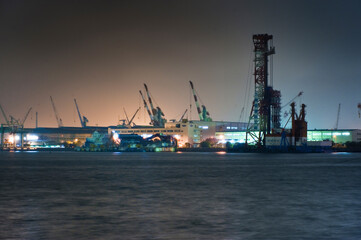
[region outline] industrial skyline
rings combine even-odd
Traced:
[[[335,128],[339,104],[341,104],[339,128],[361,128],[361,120],[357,113],[357,103],[361,101],[361,62],[360,1],[342,1],[278,1],[164,1],[51,1],[1,1],[0,28],[0,80],[1,84],[0,103],[8,113],[22,119],[29,107],[33,108],[24,126],[35,127],[35,112],[39,112],[39,126],[57,126],[49,96],[53,97],[58,111],[65,126],[81,126],[73,100],[77,99],[80,110],[89,120],[89,125],[116,125],[119,119],[124,119],[123,106],[130,115],[143,105],[138,92],[147,84],[156,104],[162,108],[168,120],[179,118],[192,101],[192,119],[198,119],[188,81],[193,82],[200,97],[214,120],[238,121],[244,107],[241,121],[247,122],[254,92],[250,85],[253,81],[252,71],[253,51],[252,34],[268,33],[273,35],[273,44],[276,50],[273,59],[273,86],[282,92],[282,106],[303,90],[302,103],[306,103],[306,118],[310,128]],[[140,125],[151,122],[143,109],[134,121]]]

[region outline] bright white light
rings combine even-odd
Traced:
[[[350,132],[343,132],[342,135],[347,136],[351,135],[350,134]]]
[[[113,131],[113,139],[115,142],[118,138],[119,140],[119,134],[118,134]]]
[[[151,134],[142,134],[141,136],[143,139],[148,138],[152,136]]]
[[[116,144],[120,144],[121,140],[119,138],[119,134],[117,133],[113,133],[113,137],[112,135],[113,140]]]
[[[31,141],[38,140],[39,138],[37,135],[29,134],[26,135],[26,140]]]
[[[180,135],[174,135],[172,136],[178,140],[180,139]]]
[[[208,126],[199,126],[199,128],[206,129],[208,129]]]

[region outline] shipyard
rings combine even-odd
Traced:
[[[170,240],[351,239],[361,239],[361,94],[361,11],[361,0],[256,0],[37,0],[0,0],[0,239],[101,240]]]
[[[246,114],[242,108],[242,114],[246,115],[246,121],[220,121],[214,120],[206,105],[202,102],[195,85],[192,81],[188,81],[191,96],[189,105],[178,119],[167,119],[165,114],[159,105],[155,104],[147,84],[142,85],[139,95],[142,104],[132,115],[128,115],[124,108],[124,119],[119,119],[117,124],[112,126],[90,126],[88,118],[81,112],[76,99],[74,101],[79,127],[72,127],[64,126],[61,116],[57,109],[54,99],[50,95],[50,101],[53,111],[53,115],[59,127],[53,128],[38,126],[38,112],[35,113],[35,128],[26,128],[25,124],[32,109],[31,106],[22,119],[8,115],[3,106],[0,105],[2,115],[1,132],[1,150],[63,150],[86,151],[151,151],[149,152],[202,150],[211,151],[215,149],[236,152],[310,152],[341,151],[347,148],[360,149],[359,144],[361,140],[361,129],[338,129],[341,103],[338,107],[335,129],[308,129],[306,105],[298,101],[304,93],[301,91],[284,105],[281,101],[281,91],[273,89],[273,81],[270,77],[273,65],[270,60],[276,51],[273,45],[273,36],[268,34],[256,34],[252,36],[253,48],[253,77],[252,81],[253,93],[249,95],[251,99],[251,111]],[[134,121],[141,109],[148,114],[149,125],[139,125]],[[196,111],[197,119],[191,119],[191,110]],[[361,109],[361,104],[358,104],[359,114]]]

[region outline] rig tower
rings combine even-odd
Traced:
[[[280,99],[281,95],[279,91],[273,89],[268,79],[268,60],[269,56],[275,54],[275,49],[272,45],[273,36],[266,34],[253,35],[254,51],[255,55],[254,60],[254,75],[255,89],[254,98],[246,133],[246,145],[248,136],[249,134],[258,147],[265,146],[265,136],[271,133],[271,130],[280,129]]]

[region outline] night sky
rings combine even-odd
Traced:
[[[210,1],[148,1],[18,1],[0,1],[0,103],[8,114],[22,119],[29,107],[33,107],[25,126],[35,127],[35,111],[39,112],[39,126],[57,126],[49,97],[53,97],[60,116],[66,126],[80,126],[73,100],[77,99],[81,111],[89,120],[89,125],[116,125],[119,118],[124,118],[123,106],[130,116],[141,105],[139,91],[144,89],[142,83],[147,83],[154,100],[163,110],[167,119],[178,119],[190,104],[189,80],[192,80],[199,95],[214,120],[239,121],[243,106],[242,122],[248,118],[253,95],[252,63],[253,55],[252,35],[262,33],[272,34],[276,53],[273,57],[273,84],[275,89],[281,90],[283,105],[303,90],[304,96],[295,103],[305,102],[309,128],[335,128],[338,104],[342,103],[339,128],[361,128],[361,121],[357,112],[357,103],[361,101],[361,0],[320,1]],[[134,121],[139,124],[149,123],[149,118],[142,109]],[[196,110],[192,99],[192,119],[197,119]],[[247,83],[251,80],[252,88],[247,90]]]

